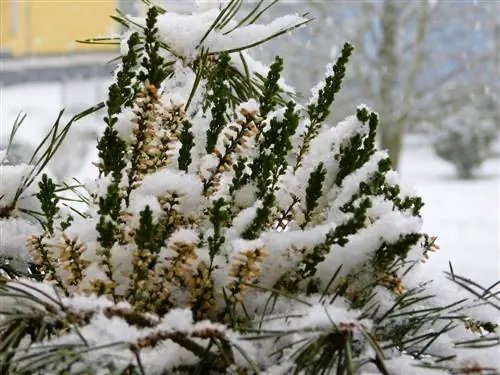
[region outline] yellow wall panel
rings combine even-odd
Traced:
[[[105,36],[116,33],[119,25],[108,16],[115,14],[116,1],[97,0],[0,0],[0,29],[1,33],[0,44],[1,49],[10,51],[13,55],[48,54],[56,54],[89,50],[100,51],[109,51],[110,46],[99,46],[76,43],[75,40],[88,38],[96,36]]]
[[[0,50],[5,49],[10,45],[11,37],[11,18],[10,16],[12,11],[11,6],[11,1],[4,0],[0,0]]]

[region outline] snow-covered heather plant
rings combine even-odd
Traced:
[[[483,119],[480,112],[474,108],[470,107],[464,107],[454,116],[445,120],[435,133],[433,143],[433,147],[437,155],[443,159],[453,164],[460,178],[473,178],[476,171],[482,164],[482,163],[493,155],[492,149],[498,138],[499,130],[499,125],[490,119]]]
[[[284,62],[278,56],[269,68],[252,59],[248,49],[309,21],[301,16],[284,16],[267,25],[256,25],[263,2],[241,18],[237,12],[241,1],[232,0],[223,8],[186,15],[167,12],[151,5],[145,18],[116,17],[127,29],[120,43],[122,55],[105,107],[105,130],[97,143],[99,178],[84,182],[86,211],[68,211],[61,203],[58,185],[48,176],[36,172],[30,184],[12,200],[11,186],[25,171],[17,167],[7,181],[0,181],[2,246],[17,256],[34,262],[38,273],[22,278],[5,277],[0,286],[0,374],[381,374],[442,373],[454,368],[457,373],[493,363],[465,363],[466,355],[456,356],[449,331],[469,333],[473,343],[490,343],[474,335],[494,330],[494,325],[463,316],[464,300],[445,305],[426,292],[426,286],[404,282],[435,248],[434,239],[421,233],[421,199],[402,187],[386,153],[374,148],[378,115],[364,105],[354,109],[355,114],[334,126],[324,123],[341,85],[353,47],[347,43],[306,106],[290,98],[291,90],[280,77]],[[29,253],[20,243],[27,236]]]

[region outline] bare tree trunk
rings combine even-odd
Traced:
[[[385,0],[381,19],[382,23],[383,37],[381,47],[379,51],[379,60],[381,65],[380,86],[380,95],[382,112],[381,127],[381,147],[388,150],[394,167],[398,168],[403,139],[410,118],[408,115],[412,109],[416,86],[416,78],[421,71],[425,55],[425,39],[428,33],[429,17],[429,5],[427,1],[421,1],[420,14],[414,45],[414,57],[407,76],[403,77],[401,72],[404,70],[398,59],[398,50],[397,41],[401,11],[400,4],[395,0]],[[397,111],[395,93],[400,92],[400,86],[404,84],[402,107]],[[396,117],[398,112],[403,114]]]
[[[397,53],[397,39],[398,23],[400,19],[400,10],[397,0],[385,0],[381,16],[382,38],[380,48],[378,53],[379,57],[380,71],[379,92],[381,104],[380,135],[380,144],[382,148],[388,150],[394,167],[397,168],[401,149],[401,138],[402,134],[397,123],[396,114],[396,101],[394,97],[398,82],[399,63]]]

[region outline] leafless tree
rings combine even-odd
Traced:
[[[347,103],[364,102],[381,113],[380,146],[389,150],[394,166],[398,165],[403,137],[406,131],[424,123],[436,125],[466,105],[475,105],[491,109],[479,112],[484,116],[498,116],[498,104],[500,83],[499,66],[500,1],[446,0],[364,0],[358,1],[335,0],[317,0],[308,2],[283,1],[275,7],[274,15],[309,10],[316,19],[309,29],[299,30],[297,36],[275,42],[273,46],[262,52],[269,62],[276,53],[287,57],[286,78],[299,89],[303,89],[322,78],[325,61],[334,59],[344,41],[351,41],[356,48],[344,90],[336,105],[336,111],[332,115],[336,121],[354,110]]]

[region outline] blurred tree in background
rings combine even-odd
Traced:
[[[461,109],[456,116],[445,119],[440,126],[437,132],[433,132],[432,143],[436,155],[454,165],[458,177],[464,179],[468,179],[476,177],[475,172],[482,165],[484,161],[493,156],[492,147],[495,141],[498,137],[498,124],[496,124],[490,119],[481,119],[480,108],[476,108],[472,106],[468,106]]]
[[[307,94],[306,88],[315,83],[324,72],[322,61],[336,59],[341,41],[348,40],[357,47],[347,79],[346,90],[340,95],[332,113],[335,121],[342,118],[352,110],[349,103],[361,101],[381,110],[380,147],[389,150],[394,166],[398,166],[402,144],[403,135],[408,131],[427,129],[435,130],[449,118],[455,116],[461,108],[468,106],[480,107],[476,121],[494,120],[498,126],[498,104],[500,81],[499,69],[500,11],[500,1],[407,1],[380,0],[376,1],[334,1],[321,0],[312,2],[308,8],[316,19],[310,27],[298,31],[295,38],[285,41],[272,41],[273,46],[260,56],[264,61],[271,61],[275,54],[285,54],[290,57],[284,76],[300,91]],[[285,11],[299,13],[304,11],[304,3],[285,1],[272,8],[269,16]]]

